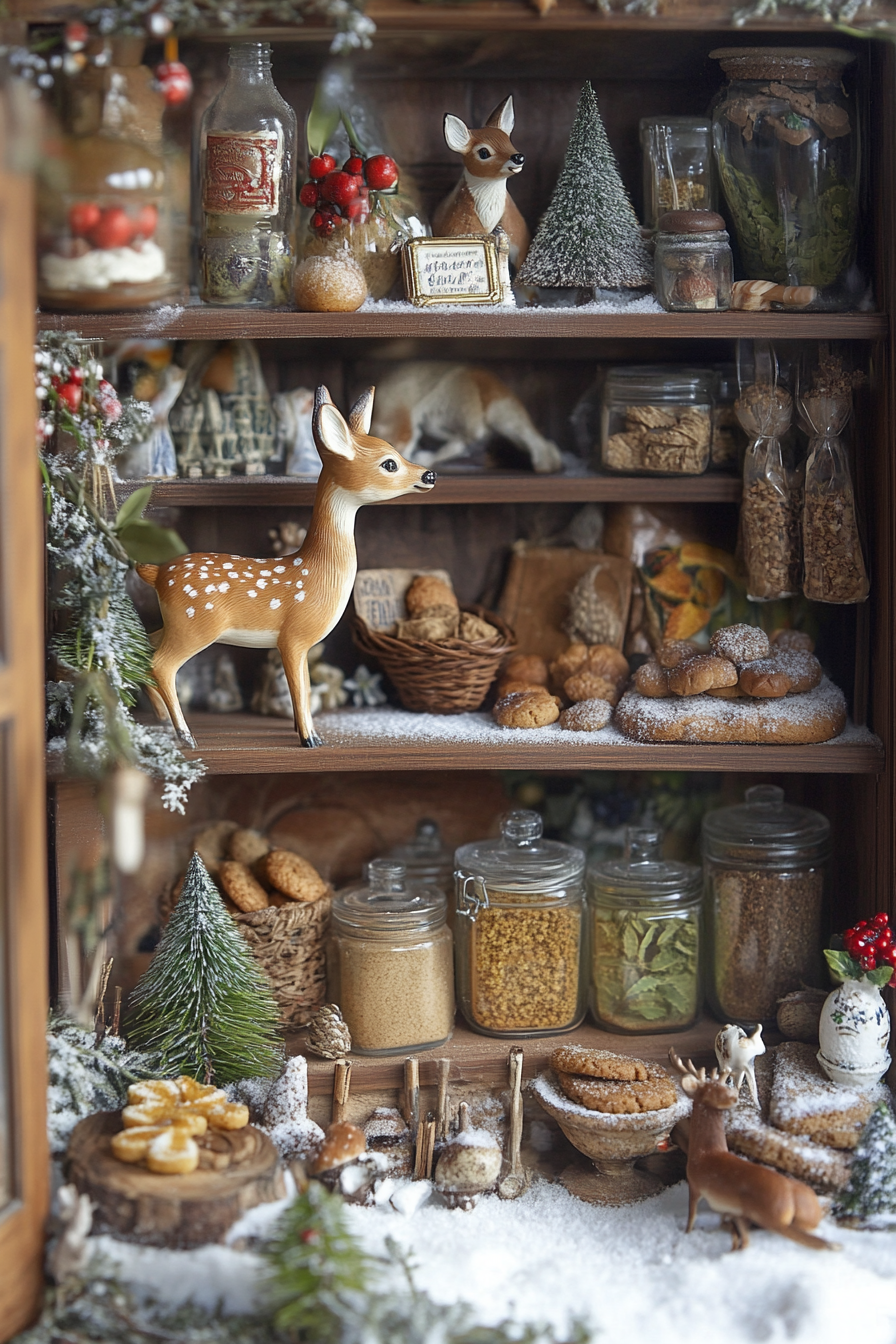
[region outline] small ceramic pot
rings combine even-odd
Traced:
[[[822,1009],[819,1025],[820,1048],[817,1059],[824,1072],[836,1083],[861,1087],[868,1087],[879,1081],[887,1071],[891,1061],[888,1051],[890,1018],[879,987],[864,977],[859,979],[847,979],[829,994]]]

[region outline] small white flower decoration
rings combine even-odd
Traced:
[[[367,706],[371,707],[386,703],[387,697],[381,688],[382,674],[372,672],[364,665],[360,665],[356,669],[352,677],[345,680],[343,684],[345,689],[351,693],[352,701],[356,707]]]

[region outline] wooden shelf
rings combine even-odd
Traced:
[[[888,336],[888,315],[881,313],[787,313],[599,314],[573,309],[544,309],[508,312],[484,309],[466,312],[412,311],[402,305],[348,314],[325,314],[214,308],[195,303],[137,312],[38,314],[39,331],[71,331],[96,340],[118,341],[132,337],[186,339],[320,339],[499,338],[640,339],[775,338],[783,340],[877,340]]]
[[[316,724],[327,745],[311,750],[301,747],[289,721],[245,713],[226,715],[187,713],[187,718],[196,739],[197,753],[213,775],[315,772],[436,770],[527,770],[544,772],[599,770],[687,770],[717,772],[844,774],[877,774],[885,768],[881,741],[865,730],[848,727],[843,736],[829,743],[804,746],[746,745],[647,745],[621,741],[618,735],[608,733],[606,744],[591,737],[583,744],[579,735],[559,731],[538,741],[524,731],[496,730],[489,716],[482,715],[482,733],[449,740],[394,735],[398,712],[383,713],[383,732],[371,731],[371,718],[376,712],[347,709],[318,716]],[[419,716],[408,715],[409,723],[419,722]],[[357,717],[365,732],[352,724]]]
[[[667,1067],[670,1044],[684,1058],[692,1058],[697,1067],[715,1065],[714,1040],[721,1024],[705,1016],[692,1028],[676,1033],[629,1036],[607,1033],[588,1023],[567,1034],[529,1039],[497,1039],[476,1034],[459,1017],[452,1037],[445,1045],[429,1051],[415,1052],[420,1063],[420,1082],[422,1087],[435,1087],[437,1083],[436,1061],[445,1057],[451,1060],[449,1082],[454,1085],[470,1083],[499,1088],[508,1084],[508,1053],[512,1046],[521,1046],[524,1052],[524,1078],[531,1079],[548,1066],[552,1051],[559,1046],[574,1044],[626,1053]],[[394,1056],[374,1057],[352,1054],[351,1093],[383,1091],[402,1088],[404,1060],[411,1051]],[[327,1095],[332,1092],[334,1063],[307,1054],[309,1094]],[[286,1038],[289,1054],[305,1053],[305,1034],[303,1030]]]
[[[441,472],[435,492],[404,496],[386,503],[413,506],[562,502],[713,503],[737,503],[741,496],[741,479],[721,474],[682,478],[587,476],[538,476],[533,473],[500,472],[469,476],[454,476]],[[115,486],[118,504],[134,491],[149,482],[153,485],[152,507],[182,507],[313,506],[317,483],[289,477],[253,477],[236,476],[221,479],[153,481],[127,481]]]

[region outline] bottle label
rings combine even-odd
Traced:
[[[203,186],[203,209],[211,214],[239,214],[272,215],[277,213],[279,200],[280,157],[278,136],[271,134],[243,134],[226,133],[207,135],[205,180]]]

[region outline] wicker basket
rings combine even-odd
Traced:
[[[280,1026],[287,1030],[296,1029],[307,1024],[315,1012],[326,1000],[325,940],[329,923],[331,899],[327,895],[312,903],[293,902],[233,916],[257,960],[270,979],[275,999],[280,1009]]]
[[[355,614],[353,621],[353,638],[358,649],[367,656],[378,661],[392,681],[405,708],[417,712],[449,714],[475,710],[480,707],[504,659],[515,647],[515,635],[499,616],[477,605],[460,608],[487,621],[499,631],[499,640],[470,642],[453,639],[442,642],[400,640],[391,635],[374,630]]]

